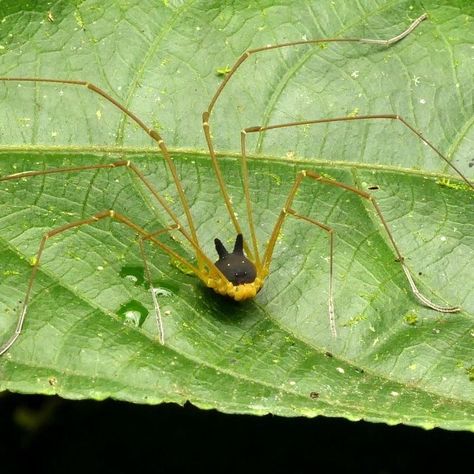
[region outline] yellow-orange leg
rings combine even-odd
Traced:
[[[333,337],[337,337],[337,332],[335,319],[334,298],[334,275],[333,271],[334,249],[334,238],[335,232],[330,226],[306,216],[299,214],[291,208],[284,208],[285,215],[293,216],[298,219],[303,220],[320,228],[327,232],[329,239],[329,276],[328,299],[328,308],[330,329]],[[269,271],[270,261],[267,265],[263,264],[267,272]],[[277,238],[279,233],[275,233],[276,225],[269,242],[275,234]]]
[[[23,77],[8,77],[0,76],[0,81],[13,82],[47,83],[52,84],[61,84],[74,87],[83,87],[98,95],[110,103],[122,112],[140,127],[150,138],[156,142],[167,165],[171,173],[182,206],[185,213],[188,226],[191,238],[189,240],[193,242],[195,246],[199,246],[199,244],[195,226],[185,194],[172,158],[163,139],[157,131],[148,126],[135,114],[99,87],[89,82],[81,80],[57,79],[33,77],[35,78]],[[202,270],[204,261],[197,255],[198,265]],[[141,180],[149,187],[141,173],[136,171]],[[33,176],[33,173],[28,176]]]
[[[112,210],[107,210],[95,214],[89,218],[76,221],[60,226],[45,233],[42,238],[37,252],[33,261],[33,268],[29,280],[23,303],[15,330],[11,337],[0,347],[0,355],[6,352],[14,343],[21,333],[23,326],[34,283],[46,243],[49,239],[71,229],[93,224],[103,219],[111,218],[125,225],[130,228],[139,235],[142,239],[151,241],[169,255],[178,260],[185,265],[199,277],[203,281],[207,281],[207,275],[203,273],[174,251],[169,247],[158,240],[146,230],[136,224],[125,216]],[[169,228],[161,230],[155,233],[156,235],[176,229],[176,226],[170,226]],[[162,331],[162,324],[160,319],[158,328]],[[164,336],[161,331],[160,339]]]
[[[422,304],[436,311],[444,313],[452,313],[459,312],[461,308],[454,306],[442,306],[432,302],[419,291],[409,270],[404,262],[404,258],[383,215],[381,210],[374,197],[367,193],[347,184],[329,179],[313,171],[300,171],[297,175],[292,188],[288,196],[284,207],[281,211],[271,235],[269,242],[264,255],[262,264],[264,268],[269,268],[277,239],[286,216],[295,212],[291,210],[292,203],[299,187],[304,178],[309,178],[319,183],[337,187],[348,191],[358,195],[372,204],[379,219],[383,226],[397,257],[397,260],[401,265],[413,293]],[[331,307],[330,309],[330,319],[331,317]]]
[[[122,160],[110,163],[72,167],[53,168],[42,170],[20,172],[5,176],[0,176],[0,182],[3,181],[17,180],[23,178],[54,174],[80,172],[95,169],[99,170],[120,168],[124,167],[131,171],[133,175],[137,177],[141,182],[144,185],[174,223],[176,230],[180,232],[194,249],[199,269],[199,273],[203,273],[205,268],[213,264],[202,251],[192,235],[185,230],[184,227],[166,201],[147,178],[143,174],[138,167],[128,160]]]
[[[221,281],[226,279],[215,266],[213,262],[203,253],[199,245],[192,236],[186,231],[176,215],[165,200],[152,184],[134,164],[126,159],[111,163],[79,166],[73,166],[21,172],[5,176],[0,176],[0,181],[10,181],[53,174],[72,173],[85,171],[124,168],[131,171],[133,176],[139,179],[174,223],[164,229],[151,233],[141,228],[122,215],[113,211],[106,211],[96,214],[90,218],[69,223],[54,229],[45,234],[41,240],[39,249],[35,257],[33,267],[15,331],[5,344],[0,347],[0,355],[7,351],[17,339],[21,333],[38,267],[46,241],[50,238],[72,228],[94,223],[106,217],[111,217],[127,225],[138,233],[141,237],[139,242],[141,250],[143,249],[142,240],[150,240],[162,250],[185,266],[199,278],[206,286],[214,287],[216,281]],[[181,233],[192,247],[198,263],[197,267],[193,265],[166,245],[156,239],[159,235],[171,231],[177,231]],[[164,344],[164,332],[160,309],[154,290],[151,285],[154,309],[160,336],[160,342]],[[151,284],[151,277],[147,261],[144,252],[142,251],[144,265],[148,280]]]
[[[149,267],[143,242],[147,240],[155,242],[158,236],[175,230],[179,230],[178,226],[175,224],[166,228],[140,236],[139,241],[139,245],[142,258],[144,265],[145,275],[148,281],[155,312],[155,316],[160,336],[160,343],[164,345],[165,338],[160,306],[156,296],[157,292],[157,289],[153,287],[151,273]],[[182,257],[176,254],[168,247],[161,243],[162,248],[169,254],[176,258],[201,279],[205,285],[209,287],[210,280],[224,279],[224,276],[204,254],[206,265],[204,270],[195,267]],[[199,248],[195,248],[196,253],[202,253]]]
[[[228,83],[243,63],[250,57],[261,53],[275,50],[285,48],[308,45],[315,45],[323,43],[356,43],[377,45],[387,47],[398,42],[407,36],[422,22],[429,17],[425,13],[412,22],[407,29],[395,36],[389,39],[349,38],[328,38],[309,40],[304,40],[265,46],[247,50],[238,58],[216,91],[211,100],[206,111],[202,113],[202,124],[211,159],[211,162],[227,209],[237,234],[243,233],[232,205],[231,199],[224,181],[213,144],[212,135],[211,124],[210,124],[212,112],[220,96]],[[259,257],[254,232],[252,229],[253,224],[250,207],[250,201],[248,197],[248,193],[246,190],[247,210],[247,214],[250,215],[249,222],[252,236],[253,248],[251,250],[247,243],[244,244],[247,255],[253,260],[259,262]],[[434,149],[431,145],[422,138],[420,134],[416,131],[402,119],[397,116],[397,118],[415,133],[430,146]],[[454,168],[462,178],[467,181],[459,171],[447,160],[446,160],[450,166]],[[386,116],[381,116],[377,118],[390,118]],[[371,116],[371,118],[376,118],[376,116]]]
[[[295,122],[290,122],[281,124],[271,125],[263,127],[258,126],[245,128],[243,132],[248,133],[263,132],[278,129],[307,125],[341,122],[363,121],[370,120],[392,120],[400,123],[426,145],[437,154],[437,156],[456,172],[459,176],[470,188],[474,190],[474,183],[469,180],[447,157],[418,131],[402,117],[397,114],[370,114],[372,115],[348,116],[307,120]]]
[[[264,126],[246,127],[241,133],[241,153],[242,161],[241,163],[244,189],[249,227],[255,255],[255,260],[259,265],[260,259],[257,244],[249,189],[248,184],[249,175],[247,162],[246,139],[248,133],[262,133],[273,130],[308,125],[314,125],[318,124],[354,121],[377,120],[384,119],[399,122],[416,136],[425,144],[430,148],[460,176],[468,186],[474,189],[474,184],[454,165],[441,152],[418,131],[404,119],[400,116],[395,114],[374,114],[372,115],[364,115],[352,117],[337,117],[322,119],[309,120]]]
[[[153,287],[151,272],[148,263],[144,246],[143,241],[152,237],[155,238],[162,234],[170,232],[179,228],[175,225],[172,225],[167,228],[151,233],[144,237],[140,236],[138,240],[140,251],[144,265],[144,270],[145,276],[148,281],[155,313],[155,317],[157,325],[159,332],[160,343],[163,345],[165,341],[164,327],[163,324],[160,306],[156,296],[157,293],[157,289]]]
[[[328,232],[330,236],[330,252],[329,317],[332,333],[336,336],[336,329],[334,319],[333,274],[333,230],[320,222],[296,213],[292,208],[292,203],[304,178],[308,178],[320,183],[340,188],[353,193],[370,202],[383,226],[409,283],[411,290],[421,303],[439,312],[448,313],[460,312],[460,308],[453,306],[441,306],[432,302],[419,291],[409,270],[404,262],[404,258],[400,250],[376,200],[371,194],[341,182],[325,178],[316,172],[303,170],[297,173],[295,180],[274,227],[262,260],[258,262],[257,269],[264,274],[268,273],[277,239],[287,215],[292,215],[318,226]],[[383,116],[346,117],[280,124],[266,127],[252,127],[244,129],[241,133],[241,147],[242,173],[244,178],[246,198],[248,202],[249,225],[252,235],[252,240],[256,243],[256,239],[252,217],[250,198],[250,193],[248,187],[248,171],[246,149],[246,138],[248,133],[261,133],[266,131],[302,125],[324,123],[329,121],[354,120],[364,120],[383,117],[395,119],[399,116]],[[418,135],[416,131],[403,120],[401,121]],[[441,153],[431,146],[439,155]]]

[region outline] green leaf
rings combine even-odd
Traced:
[[[328,237],[314,225],[288,218],[278,240],[269,278],[255,300],[240,304],[220,298],[151,245],[145,248],[163,314],[166,344],[161,345],[135,233],[124,225],[108,219],[60,233],[48,240],[34,284],[23,332],[13,347],[0,359],[0,388],[18,392],[56,394],[70,398],[113,398],[142,403],[176,402],[240,413],[342,417],[452,429],[473,429],[474,251],[473,195],[433,152],[398,122],[379,121],[281,129],[249,137],[250,186],[259,240],[262,250],[299,170],[312,169],[374,195],[422,292],[439,304],[461,305],[462,312],[446,316],[421,306],[414,297],[374,209],[357,195],[332,186],[304,182],[293,205],[297,212],[327,224],[335,230],[335,298],[338,339],[331,337],[328,318]],[[345,37],[388,38],[399,33],[425,11],[430,16],[408,37],[391,47],[333,44],[289,48],[252,56],[229,82],[212,115],[212,133],[233,202],[248,237],[239,163],[240,131],[244,127],[355,114],[398,113],[444,153],[468,178],[473,178],[472,6],[467,0],[441,5],[437,2],[289,2],[232,2],[137,2],[58,2],[49,7],[40,1],[23,10],[19,2],[1,2],[0,75],[89,80],[105,90],[161,133],[172,152],[205,253],[214,260],[213,238],[229,242],[236,239],[213,174],[201,128],[201,115],[223,78],[215,70],[231,65],[248,47],[313,38]],[[173,183],[153,140],[105,101],[83,87],[1,82],[0,87],[0,176],[23,171],[131,160],[157,188],[181,219],[184,215]],[[151,231],[169,223],[145,188],[126,168],[57,174],[0,182],[0,335],[5,341],[14,328],[43,233],[111,208]],[[190,258],[191,252],[178,240],[168,239],[170,246]]]

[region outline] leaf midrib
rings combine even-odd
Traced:
[[[457,176],[441,172],[434,172],[425,170],[392,165],[346,161],[325,160],[308,158],[287,160],[287,158],[268,155],[260,155],[248,154],[247,159],[251,166],[253,162],[258,163],[265,162],[279,164],[292,168],[296,166],[305,166],[309,169],[314,169],[319,167],[336,170],[362,170],[370,172],[395,173],[404,176],[409,176],[438,179],[444,179],[465,185],[464,181]],[[42,159],[44,153],[71,158],[71,152],[78,155],[97,154],[97,159],[123,160],[124,156],[134,155],[142,159],[156,159],[157,155],[161,158],[159,150],[146,147],[83,146],[45,146],[39,145],[33,146],[29,145],[23,146],[1,146],[0,147],[0,154],[15,154],[22,155],[26,153],[33,153]],[[211,164],[208,152],[200,150],[192,150],[188,148],[170,148],[169,151],[173,159],[177,163],[181,160],[197,159],[207,161],[211,171]],[[228,158],[237,160],[241,158],[240,153],[221,151],[216,155],[219,160]]]

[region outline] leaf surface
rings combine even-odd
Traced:
[[[298,416],[324,415],[454,429],[473,429],[474,247],[473,193],[460,183],[444,163],[401,124],[382,121],[295,127],[249,137],[250,185],[258,236],[262,250],[299,170],[312,169],[373,194],[423,292],[436,302],[462,306],[462,312],[446,316],[420,306],[414,298],[373,207],[356,195],[334,187],[304,182],[292,206],[299,212],[335,229],[335,298],[338,339],[331,338],[328,320],[328,237],[320,228],[288,218],[277,244],[269,278],[256,300],[240,305],[217,296],[154,247],[145,248],[164,319],[166,345],[161,347],[135,233],[110,219],[64,232],[49,239],[37,275],[23,333],[9,352],[0,359],[0,387],[26,393],[57,393],[67,398],[114,398],[144,403],[185,402],[229,412]],[[428,2],[335,2],[306,4],[260,2],[258,8],[237,2],[230,7],[218,2],[127,2],[85,2],[78,6],[64,0],[49,10],[40,2],[26,12],[15,1],[2,4],[0,75],[88,80],[98,85],[160,132],[171,149],[205,253],[215,260],[214,237],[230,243],[236,238],[211,169],[201,128],[201,115],[222,79],[217,70],[228,68],[246,49],[266,44],[321,37],[391,38],[426,10],[430,17],[403,41],[391,47],[341,44],[290,48],[253,56],[230,81],[212,115],[212,133],[236,211],[248,236],[239,163],[240,131],[243,127],[358,114],[399,113],[445,154],[467,177],[473,178],[472,6],[460,1],[447,7]],[[137,165],[183,220],[183,211],[172,180],[152,140],[105,101],[80,86],[1,83],[0,175],[28,170],[87,165],[128,159]],[[0,329],[4,341],[14,328],[41,236],[47,231],[111,208],[151,231],[169,223],[146,189],[124,168],[38,176],[0,183]],[[191,253],[178,238],[169,244],[191,260]]]

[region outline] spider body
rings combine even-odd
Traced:
[[[212,280],[212,287],[217,293],[226,296],[238,301],[254,298],[263,285],[263,277],[258,275],[257,269],[254,263],[246,257],[243,248],[243,235],[238,233],[233,250],[230,254],[219,239],[215,238],[215,245],[219,258],[214,264],[218,270],[222,273],[225,279],[220,278]]]
[[[7,351],[20,335],[33,293],[33,287],[43,253],[49,241],[60,234],[107,219],[114,220],[137,234],[147,277],[150,283],[151,293],[160,335],[160,341],[164,344],[164,332],[160,310],[144,250],[143,241],[149,241],[158,249],[181,263],[206,285],[217,293],[239,301],[250,299],[256,296],[269,272],[276,244],[286,219],[296,219],[325,231],[329,242],[328,316],[332,334],[336,337],[333,258],[335,233],[333,228],[294,208],[297,204],[295,198],[303,182],[310,182],[314,186],[333,186],[365,200],[372,208],[415,297],[424,305],[438,312],[451,313],[460,311],[460,307],[435,304],[419,291],[380,207],[372,195],[352,185],[330,179],[311,169],[299,171],[296,175],[285,202],[278,215],[262,255],[261,256],[253,216],[246,148],[247,135],[271,133],[272,130],[337,122],[372,121],[388,120],[399,123],[433,151],[464,180],[470,188],[474,186],[452,162],[401,116],[393,113],[334,117],[250,127],[241,130],[241,173],[249,233],[249,243],[244,242],[241,227],[223,176],[213,142],[210,123],[213,109],[226,85],[240,67],[250,56],[285,48],[337,42],[344,43],[363,43],[386,47],[398,42],[411,33],[428,16],[424,13],[403,32],[388,40],[356,38],[330,38],[311,40],[304,40],[265,46],[247,50],[236,61],[216,91],[202,117],[202,125],[213,171],[230,220],[237,234],[233,251],[229,253],[219,239],[215,239],[215,245],[219,258],[215,263],[205,254],[198,238],[197,229],[185,191],[172,157],[163,139],[158,132],[145,124],[138,116],[96,85],[83,80],[29,77],[0,77],[0,81],[59,84],[63,86],[82,87],[108,101],[142,129],[156,144],[174,183],[184,215],[182,219],[175,213],[165,197],[151,180],[130,161],[123,160],[112,163],[94,164],[20,172],[0,177],[0,181],[10,181],[59,173],[80,173],[92,169],[98,173],[103,170],[118,168],[126,169],[149,194],[153,203],[165,213],[167,221],[161,228],[149,230],[139,225],[131,218],[113,209],[98,212],[51,229],[44,233],[35,256],[32,260],[32,269],[14,333],[0,348],[0,355]],[[179,233],[193,253],[197,264],[191,261],[162,241],[160,237],[174,232]]]

